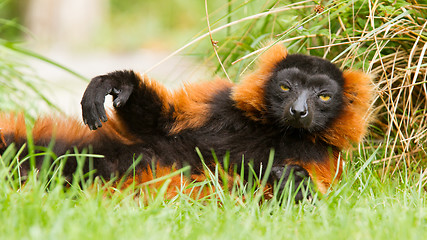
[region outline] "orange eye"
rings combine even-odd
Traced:
[[[283,85],[280,86],[282,90],[286,92],[290,90],[290,88]]]
[[[328,95],[320,95],[319,98],[323,101],[325,102],[330,100],[332,98]]]

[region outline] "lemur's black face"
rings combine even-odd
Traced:
[[[266,87],[267,104],[270,118],[275,124],[279,124],[283,129],[293,128],[305,130],[312,133],[323,130],[329,126],[331,122],[341,111],[343,102],[342,87],[343,81],[341,71],[328,61],[315,57],[300,55],[290,55],[277,65],[276,69]]]

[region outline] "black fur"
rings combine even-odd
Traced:
[[[117,71],[109,74],[95,77],[88,86],[83,96],[81,103],[84,122],[88,125],[92,131],[102,126],[101,121],[107,121],[104,106],[105,96],[109,94],[113,95],[113,104],[119,117],[123,116],[120,121],[124,122],[130,132],[139,135],[153,135],[164,134],[163,129],[164,122],[161,113],[162,106],[160,97],[151,89],[140,83],[139,77],[132,71]]]

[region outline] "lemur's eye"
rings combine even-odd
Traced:
[[[325,102],[329,101],[331,98],[329,95],[321,94],[323,95],[319,95],[320,100],[324,101]]]
[[[282,85],[280,86],[282,90],[286,92],[290,90],[290,88],[284,85]]]

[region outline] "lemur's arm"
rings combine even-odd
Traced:
[[[104,75],[98,76],[92,79],[84,93],[81,103],[84,123],[88,125],[91,131],[101,127],[103,122],[107,122],[107,115],[104,106],[105,96],[109,94],[113,96],[113,105],[118,118],[130,132],[138,135],[141,134],[154,133],[163,129],[170,107],[168,102],[169,94],[167,90],[161,85],[137,74],[132,71],[117,71]]]

